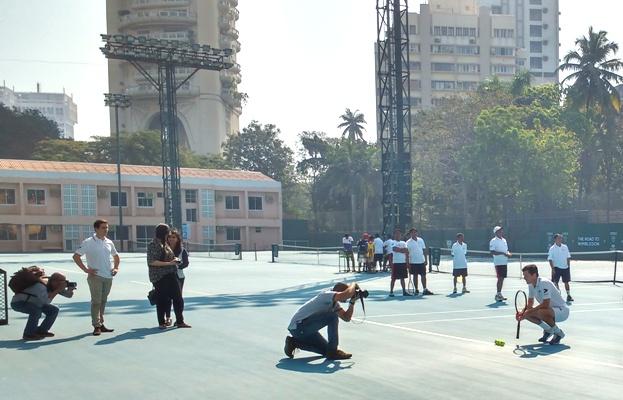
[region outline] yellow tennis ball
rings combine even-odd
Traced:
[[[505,345],[505,341],[500,339],[496,339],[494,343],[495,343],[495,345],[502,347]]]

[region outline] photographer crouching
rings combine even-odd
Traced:
[[[368,292],[360,289],[356,282],[349,285],[342,283],[337,283],[332,290],[323,291],[308,301],[299,308],[292,318],[288,329],[292,336],[286,336],[284,351],[289,358],[293,358],[295,349],[299,349],[317,353],[324,356],[328,359],[335,360],[349,359],[353,355],[338,349],[339,338],[338,329],[338,317],[347,322],[351,320],[357,298],[368,296]],[[326,326],[328,333],[328,342],[318,331]],[[349,301],[349,307],[345,311],[339,303]]]
[[[11,308],[18,312],[28,314],[28,319],[23,334],[23,339],[27,341],[38,340],[55,336],[50,330],[55,321],[60,308],[50,303],[57,294],[70,298],[77,286],[75,282],[68,282],[63,274],[55,273],[46,278],[44,269],[36,266],[32,266],[27,268],[23,268],[14,274],[10,281],[9,285],[15,294],[11,300]],[[39,320],[44,313],[45,317],[39,326]]]

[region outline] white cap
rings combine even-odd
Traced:
[[[496,234],[497,232],[498,231],[504,228],[501,226],[495,226],[493,229],[493,233]]]

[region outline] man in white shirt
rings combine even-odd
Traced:
[[[550,248],[548,254],[548,259],[550,266],[552,269],[552,280],[558,289],[560,277],[562,279],[567,295],[567,302],[571,302],[574,300],[570,294],[570,264],[571,256],[568,247],[562,243],[563,238],[562,234],[558,233],[554,235],[554,243]]]
[[[542,336],[538,342],[546,342],[549,337],[553,334],[553,338],[549,342],[549,344],[559,344],[561,339],[565,337],[564,332],[555,324],[565,321],[569,315],[569,309],[562,297],[559,291],[549,279],[539,277],[537,265],[531,264],[526,266],[522,269],[523,275],[525,280],[528,284],[529,291],[527,308],[524,312],[517,315],[518,320],[526,319],[533,323],[542,327],[544,331]],[[535,307],[534,302],[535,298],[539,305]]]
[[[394,229],[394,239],[392,243],[392,269],[390,285],[390,292],[389,297],[394,297],[393,291],[396,279],[400,279],[401,286],[403,292],[403,296],[411,296],[406,291],[405,280],[408,276],[407,261],[408,251],[406,244],[402,239],[400,229]]]
[[[342,240],[343,248],[345,254],[347,270],[346,272],[350,272],[350,266],[352,262],[352,269],[354,273],[355,267],[355,262],[353,252],[353,243],[354,239],[349,234],[345,234]]]
[[[409,253],[409,265],[410,271],[413,276],[415,289],[415,295],[419,294],[418,276],[422,277],[421,278],[423,290],[422,295],[433,295],[433,293],[427,289],[426,270],[427,263],[425,254],[426,246],[424,240],[417,235],[417,229],[411,228],[409,232],[410,236],[406,243]]]
[[[353,355],[338,349],[339,338],[338,331],[339,318],[347,322],[351,320],[357,298],[356,292],[359,287],[354,283],[348,285],[344,283],[338,283],[330,290],[325,290],[308,301],[299,308],[291,319],[288,329],[292,336],[286,336],[284,351],[289,358],[293,358],[295,349],[300,349],[317,353],[333,360],[349,359]],[[327,326],[328,342],[318,331]],[[349,306],[347,310],[343,310],[339,303],[349,301]]]
[[[491,239],[489,246],[490,252],[493,257],[493,260],[496,272],[497,280],[497,292],[495,296],[495,301],[504,301],[508,299],[502,295],[502,289],[504,280],[507,276],[507,270],[508,258],[512,255],[508,250],[508,245],[504,236],[504,231],[502,226],[496,226],[493,230],[495,237]]]
[[[467,245],[464,241],[464,236],[461,232],[456,235],[457,240],[452,246],[451,250],[451,254],[453,257],[453,294],[457,293],[457,278],[460,276],[462,279],[463,288],[462,289],[462,293],[471,293],[466,289],[467,265],[466,255],[467,251]]]
[[[87,281],[89,286],[91,297],[91,310],[92,324],[94,328],[93,335],[98,337],[101,333],[112,332],[115,330],[107,328],[104,324],[104,315],[107,298],[111,290],[113,278],[119,271],[120,258],[112,241],[106,237],[108,232],[108,221],[99,219],[94,222],[95,234],[91,237],[84,240],[81,245],[75,252],[73,256],[73,260],[80,268],[84,272],[88,274]],[[81,257],[86,255],[87,265],[84,265]],[[111,263],[111,255],[114,261],[114,267]]]
[[[376,267],[378,263],[379,269],[379,271],[381,271],[383,262],[384,250],[384,243],[379,234],[375,234],[374,243],[374,253],[373,268],[373,272],[376,272]]]
[[[393,255],[393,240],[390,235],[387,235],[387,239],[384,243],[384,253],[383,268],[383,272],[387,272],[388,268],[387,269],[388,264],[391,270],[391,268]]]

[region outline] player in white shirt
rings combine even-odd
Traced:
[[[427,289],[426,270],[427,263],[425,254],[426,246],[424,240],[417,235],[417,229],[411,228],[409,232],[411,237],[406,243],[409,254],[409,265],[410,271],[413,276],[415,289],[415,295],[419,295],[418,284],[418,274],[421,278],[423,288],[422,295],[433,295],[433,293]]]
[[[502,289],[504,280],[507,276],[507,271],[508,257],[512,256],[508,249],[508,245],[504,236],[504,231],[502,226],[496,226],[493,230],[495,237],[490,242],[489,247],[491,255],[492,255],[497,277],[497,292],[495,296],[495,301],[503,301],[507,299],[502,294]]]
[[[376,266],[378,262],[379,270],[380,272],[382,269],[383,260],[384,256],[384,243],[379,234],[375,234],[374,243],[374,259],[373,263],[374,263],[372,271],[376,273]]]
[[[567,302],[571,302],[574,300],[570,294],[570,288],[569,284],[570,280],[570,264],[571,256],[568,247],[562,243],[563,238],[562,234],[558,233],[554,235],[554,244],[550,247],[548,255],[548,260],[552,270],[552,280],[558,289],[560,277],[562,279],[567,295]]]
[[[391,270],[393,253],[392,248],[393,250],[393,240],[390,235],[387,235],[387,239],[384,243],[384,253],[383,268],[383,272],[387,272],[388,268],[387,267],[388,264]]]
[[[464,241],[464,236],[461,232],[456,235],[457,240],[452,246],[451,250],[451,254],[453,257],[453,294],[457,293],[457,279],[459,276],[462,277],[462,285],[463,283],[462,293],[471,293],[466,287],[467,267],[466,253],[467,255],[467,245]]]
[[[408,276],[407,262],[409,254],[406,244],[402,239],[400,229],[394,229],[394,239],[392,243],[392,249],[393,253],[392,258],[393,259],[390,286],[390,292],[389,296],[393,298],[394,294],[393,291],[396,279],[400,279],[401,286],[403,292],[403,296],[411,296],[406,291],[405,284],[405,280]]]
[[[531,264],[524,267],[522,270],[524,278],[529,287],[528,300],[526,311],[516,316],[520,320],[526,319],[542,327],[544,331],[542,336],[538,342],[546,342],[549,337],[553,334],[553,338],[549,342],[549,344],[558,344],[565,334],[556,324],[565,321],[569,315],[569,308],[563,299],[559,291],[549,279],[539,277],[537,265]],[[534,302],[535,298],[539,305],[535,307]]]

